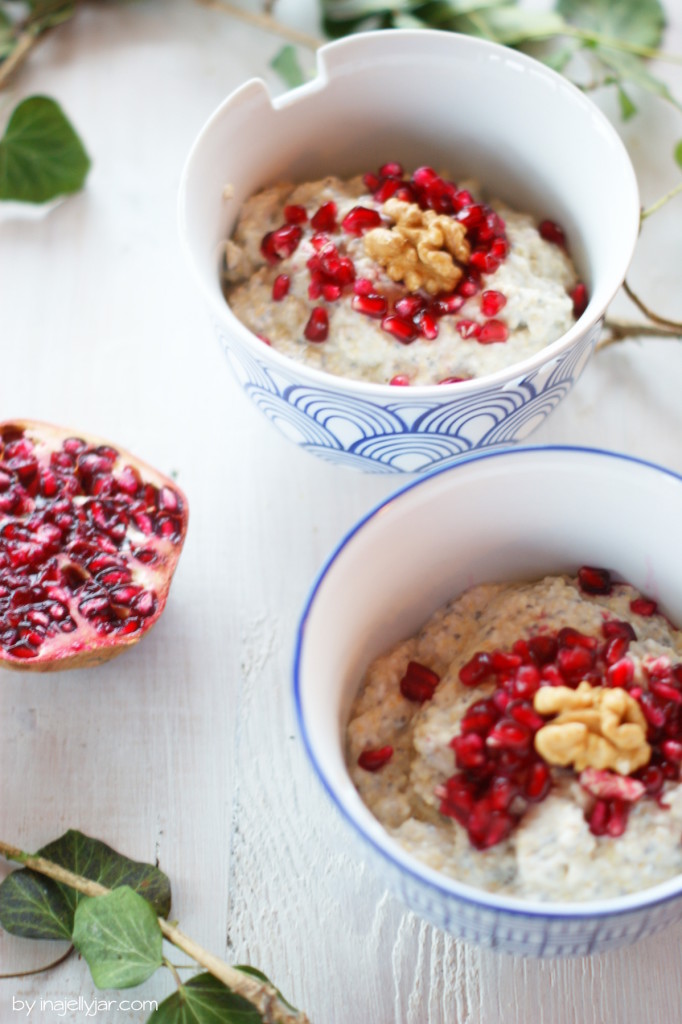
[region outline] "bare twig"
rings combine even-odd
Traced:
[[[628,339],[635,339],[649,337],[676,340],[682,340],[682,324],[677,329],[669,327],[643,323],[607,319],[604,323],[604,334],[596,346],[595,351],[599,351],[615,343]]]
[[[650,309],[634,292],[626,280],[623,283],[623,288],[625,292],[631,300],[649,320],[653,323],[677,332],[682,332],[682,322],[662,317]]]
[[[285,39],[293,44],[300,45],[316,51],[325,40],[282,24],[267,12],[252,12],[241,8],[225,0],[196,0],[203,6],[220,11],[239,20]]]
[[[0,88],[2,88],[10,77],[18,68],[22,64],[37,41],[38,37],[33,31],[24,31],[18,36],[16,44],[10,54],[0,65]]]
[[[261,1014],[264,1024],[310,1024],[308,1017],[302,1012],[290,1011],[283,1005],[273,986],[230,966],[203,948],[162,917],[157,920],[165,938],[188,955],[231,990],[253,1004]],[[90,897],[105,895],[111,891],[99,883],[76,874],[40,856],[32,855],[0,840],[0,853],[7,859],[18,862],[31,869]]]

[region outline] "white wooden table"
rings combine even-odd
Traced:
[[[173,883],[173,914],[194,939],[232,962],[259,965],[318,1024],[671,1024],[682,1020],[682,925],[631,949],[598,958],[563,962],[520,961],[465,946],[408,914],[347,845],[346,833],[314,779],[295,731],[290,694],[292,645],[299,610],[322,559],[358,517],[402,482],[327,466],[282,439],[234,385],[178,248],[175,213],[176,190],[184,157],[201,124],[226,94],[249,77],[263,74],[276,92],[283,88],[267,65],[282,43],[274,37],[186,0],[91,5],[47,39],[14,80],[10,101],[41,91],[59,98],[81,133],[95,162],[86,191],[45,214],[0,207],[0,419],[31,416],[109,437],[165,471],[175,471],[191,502],[190,530],[166,611],[153,632],[133,651],[98,669],[43,677],[0,672],[0,837],[32,850],[74,826],[134,857],[159,862]],[[632,453],[682,471],[682,343],[649,340],[612,346],[596,356],[573,393],[532,439],[537,442],[592,444]],[[644,228],[630,279],[659,312],[682,318],[682,195]],[[680,113],[642,96],[642,115],[621,128],[636,165],[645,206],[680,179],[671,152],[682,131]],[[84,964],[74,957],[50,973],[0,982],[0,1023],[82,1021],[84,1015],[34,1007],[27,1019],[13,1009],[13,999],[67,1000],[96,993]],[[55,946],[0,936],[0,971],[24,970],[54,958]],[[315,1],[281,0],[280,18],[313,31]],[[682,53],[682,13],[672,0],[667,48]],[[161,999],[173,986],[161,973],[135,995]],[[108,1024],[128,1024],[146,1017],[118,1009],[97,1016]],[[682,67],[669,64],[659,70],[682,97]],[[614,310],[632,316],[632,306],[621,296]]]

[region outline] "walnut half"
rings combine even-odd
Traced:
[[[469,261],[470,249],[464,226],[452,217],[429,210],[423,210],[416,204],[390,197],[383,205],[383,213],[395,222],[391,228],[374,228],[364,235],[365,252],[385,269],[388,275],[394,282],[403,282],[410,293],[422,288],[432,295],[452,290],[462,276],[462,269],[455,260],[464,265]]]
[[[584,680],[575,690],[568,687],[542,687],[534,696],[534,708],[541,715],[557,715],[552,721],[538,730],[535,736],[535,747],[542,758],[549,763],[564,766],[572,765],[578,773],[587,768],[610,769],[622,775],[628,775],[649,762],[652,750],[646,740],[647,724],[638,702],[622,688],[593,687]]]

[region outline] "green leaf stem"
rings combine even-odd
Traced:
[[[152,865],[136,862],[118,853],[104,843],[74,830],[70,830],[61,837],[39,850],[38,854],[62,867],[111,889],[124,885],[130,886],[150,904],[156,914],[166,918],[170,910],[171,893],[169,880],[165,874]],[[70,939],[73,931],[74,917],[79,902],[86,898],[71,888],[28,869],[21,869],[10,874],[0,885],[0,924],[9,933],[28,938],[53,939]]]

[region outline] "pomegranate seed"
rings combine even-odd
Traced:
[[[531,802],[541,802],[548,795],[552,782],[551,772],[547,764],[542,761],[536,761],[530,767],[527,779],[524,788],[524,796]]]
[[[602,633],[606,638],[617,637],[623,637],[631,641],[636,641],[637,635],[632,625],[628,622],[612,619],[607,619],[602,624]]]
[[[595,638],[582,633],[578,630],[571,627],[565,627],[560,629],[557,635],[557,639],[561,647],[580,647],[590,651],[595,651],[598,645],[598,640]]]
[[[458,294],[466,299],[471,297],[479,291],[480,285],[477,279],[472,275],[464,275],[458,284],[456,290]]]
[[[511,718],[507,719],[503,718],[499,720],[488,734],[485,742],[488,747],[502,748],[515,753],[524,753],[529,750],[532,740],[532,735],[529,729],[521,723]]]
[[[369,192],[373,192],[380,186],[380,179],[378,175],[369,172],[364,174],[362,179],[365,186]]]
[[[506,811],[512,802],[520,793],[520,787],[507,777],[501,776],[497,776],[493,780],[490,786],[489,793],[492,809],[500,811]]]
[[[322,307],[313,307],[308,321],[304,330],[304,334],[308,341],[316,343],[324,342],[327,339],[329,327],[327,310]]]
[[[660,767],[654,765],[650,765],[639,773],[640,780],[644,785],[647,795],[655,797],[661,792],[664,784],[664,777]]]
[[[499,268],[500,262],[498,258],[491,252],[481,248],[477,248],[471,254],[469,260],[470,265],[480,271],[481,273],[492,274]]]
[[[481,325],[475,321],[463,319],[456,323],[456,329],[462,338],[466,339],[479,336],[481,331]]]
[[[563,248],[567,247],[566,237],[562,228],[557,224],[550,220],[543,220],[538,227],[538,231],[540,235],[544,240]]]
[[[511,717],[534,733],[545,725],[545,720],[534,709],[532,705],[528,700],[520,699],[515,699],[507,706],[507,714]]]
[[[469,231],[474,229],[483,222],[485,215],[485,208],[480,204],[474,203],[465,207],[458,213],[457,218],[465,227]]]
[[[624,658],[610,665],[607,671],[607,683],[612,687],[627,688],[634,678],[634,663],[628,658]]]
[[[385,316],[387,309],[387,302],[384,296],[377,294],[369,294],[365,295],[357,294],[353,296],[352,304],[352,308],[357,311],[367,316],[380,319]]]
[[[466,825],[474,805],[474,796],[470,786],[461,775],[455,775],[448,779],[445,784],[437,787],[435,793],[441,800],[440,813],[455,818],[461,825]]]
[[[375,290],[373,282],[365,278],[359,278],[354,281],[353,286],[354,295],[367,296],[373,294]]]
[[[594,835],[599,836],[606,834],[608,820],[609,818],[609,806],[606,800],[597,800],[594,805],[587,819],[589,828]]]
[[[390,379],[389,384],[395,386],[410,386],[410,379],[406,375],[398,374]]]
[[[422,296],[410,294],[401,298],[395,303],[394,309],[396,314],[405,319],[410,319],[414,317],[424,309],[426,305],[426,301]]]
[[[474,731],[463,735],[459,734],[450,743],[455,752],[456,766],[463,769],[475,769],[483,766],[486,762],[485,739]]]
[[[557,656],[557,666],[561,674],[567,682],[579,682],[593,666],[594,658],[593,652],[583,647],[565,647],[559,649]]]
[[[413,323],[398,316],[390,314],[382,319],[381,324],[382,329],[393,336],[395,340],[403,344],[409,344],[415,340],[417,336],[417,332]]]
[[[307,221],[307,213],[305,209],[302,205],[285,205],[283,211],[285,221],[289,224],[299,225]]]
[[[677,763],[682,763],[682,742],[670,739],[663,742],[661,748],[664,755],[667,760]]]
[[[611,593],[613,588],[613,584],[610,572],[606,569],[583,566],[578,570],[577,577],[580,587],[586,594],[607,595]]]
[[[635,614],[645,617],[649,617],[655,614],[658,610],[656,601],[641,597],[635,599],[630,602],[630,610]]]
[[[624,636],[613,636],[606,643],[603,654],[604,659],[607,665],[611,665],[622,659],[627,652],[630,644],[630,640]]]
[[[397,162],[390,162],[381,166],[379,170],[379,177],[384,178],[393,177],[398,178],[402,178],[404,173],[402,165]]]
[[[483,700],[472,703],[467,710],[460,723],[461,734],[465,734],[471,732],[475,732],[485,736],[489,730],[499,718],[500,712],[493,702],[489,700]]]
[[[610,800],[616,799],[631,803],[638,801],[645,794],[646,788],[641,780],[620,775],[610,771],[592,768],[586,768],[580,774],[579,779],[581,786],[598,799]]]
[[[274,279],[272,290],[272,297],[274,301],[281,301],[288,294],[290,286],[290,277],[286,274],[280,274]]]
[[[382,224],[382,219],[380,213],[376,210],[360,206],[354,206],[346,215],[343,219],[341,225],[344,231],[350,234],[359,235]]]
[[[616,838],[622,835],[626,829],[630,805],[622,800],[614,799],[609,802],[608,808],[609,812],[606,827],[606,833],[612,837]]]
[[[639,698],[639,703],[643,713],[648,723],[655,729],[662,728],[665,723],[665,711],[657,704],[655,696],[651,693],[643,692]]]
[[[671,701],[677,704],[682,704],[682,691],[671,684],[654,678],[649,681],[649,687],[650,691],[662,700],[667,701]]]
[[[342,292],[341,285],[326,283],[322,285],[322,295],[325,300],[331,302],[338,300]]]
[[[429,340],[434,340],[439,334],[437,319],[428,313],[423,313],[418,320],[418,328],[421,335]]]
[[[312,217],[310,222],[313,229],[317,232],[335,231],[336,227],[337,206],[332,200],[321,205]]]
[[[523,698],[532,697],[540,687],[541,681],[540,670],[534,665],[522,665],[515,673],[513,680],[513,692],[516,697]]]
[[[427,667],[415,661],[409,661],[405,673],[400,682],[400,693],[409,700],[421,703],[432,698],[440,678],[436,673]]]
[[[302,235],[302,229],[296,225],[286,225],[266,234],[261,243],[261,253],[269,263],[274,264],[291,256],[299,245]]]
[[[507,341],[509,334],[507,325],[502,321],[494,319],[490,319],[482,325],[478,334],[477,339],[480,344],[489,344]]]
[[[485,652],[477,652],[473,656],[459,671],[459,680],[465,686],[476,686],[487,678],[492,673],[491,656]]]
[[[401,186],[401,182],[394,178],[389,178],[382,182],[374,194],[374,199],[379,203],[384,203],[396,193]]]
[[[514,671],[523,664],[522,657],[518,654],[499,650],[495,650],[491,656],[491,665],[494,672],[498,673],[506,671]]]
[[[392,746],[388,745],[383,747],[374,749],[369,748],[364,750],[359,756],[357,762],[360,767],[369,772],[376,772],[392,759],[394,749]]]
[[[558,643],[555,637],[548,635],[537,635],[528,640],[529,653],[534,663],[539,666],[545,665],[551,662],[555,659],[558,649]]]
[[[471,193],[467,190],[462,189],[455,192],[453,196],[453,204],[457,212],[459,212],[465,208],[474,204],[474,199]]]
[[[577,320],[585,311],[589,302],[587,289],[584,283],[579,282],[570,293],[570,297],[573,303],[573,310],[574,316]]]
[[[451,377],[444,378],[436,382],[440,385],[451,384],[456,383],[460,383],[471,378],[465,378],[453,376]]]
[[[507,297],[498,291],[489,289],[483,292],[481,298],[481,310],[484,316],[489,317],[494,317],[503,309],[507,302]]]
[[[514,824],[514,820],[508,813],[494,809],[489,798],[484,798],[474,803],[467,825],[467,830],[472,844],[479,849],[487,849],[499,843],[508,836]]]

